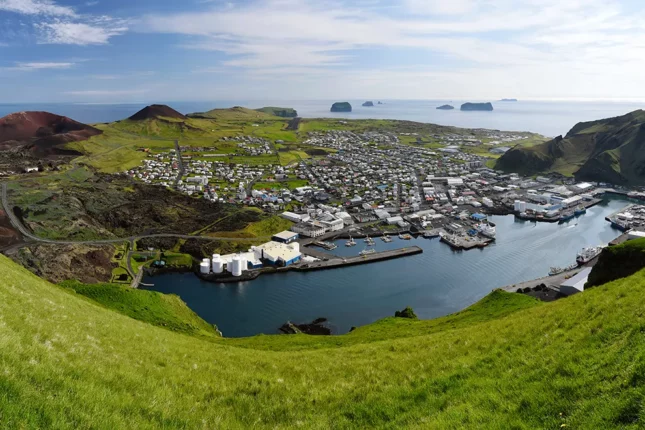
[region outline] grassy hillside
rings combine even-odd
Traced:
[[[556,172],[568,176],[575,176],[580,179],[621,184],[645,184],[645,160],[642,149],[645,142],[645,111],[638,110],[622,116],[589,122],[583,122],[574,126],[564,138],[560,136],[543,144],[530,147],[516,146],[499,158],[495,167],[502,170],[530,175],[540,173]]]
[[[598,286],[614,280],[632,275],[645,267],[645,239],[631,240],[622,244],[605,248],[601,254],[597,263],[593,268],[589,276],[586,287]]]
[[[217,332],[215,328],[200,318],[182,302],[177,295],[167,295],[151,291],[135,289],[125,286],[110,284],[85,284],[75,281],[65,281],[59,285],[106,307],[140,321],[181,333],[206,336],[216,336]]]
[[[299,351],[265,350],[272,340],[285,346],[291,338],[263,336],[246,340],[242,349],[232,340],[211,341],[173,332],[131,319],[39,279],[0,256],[0,401],[0,422],[4,428],[356,428],[385,427],[536,429],[548,428],[642,428],[645,387],[645,338],[642,331],[645,321],[641,304],[645,296],[645,271],[561,301],[526,308],[526,299],[511,313],[492,311],[507,294],[497,293],[478,309],[436,323],[388,320],[370,328],[361,329],[338,339],[354,339],[346,344],[305,347],[308,337],[295,337]],[[396,324],[397,335],[391,338],[386,333]]]

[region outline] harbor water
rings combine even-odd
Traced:
[[[309,322],[319,317],[327,317],[335,334],[346,333],[353,326],[364,325],[393,314],[407,306],[412,306],[419,317],[425,319],[438,317],[458,311],[479,300],[495,288],[546,276],[551,266],[565,266],[574,262],[578,252],[584,247],[606,244],[621,234],[603,218],[627,205],[627,200],[612,197],[589,209],[586,213],[563,224],[539,223],[518,220],[513,216],[494,216],[490,218],[497,226],[497,240],[486,248],[466,251],[455,251],[437,239],[420,238],[407,241],[396,238],[389,244],[375,237],[377,251],[417,245],[425,250],[422,254],[376,263],[317,272],[293,272],[264,275],[253,281],[228,284],[217,284],[201,281],[193,273],[169,274],[144,278],[144,283],[155,284],[150,289],[165,293],[177,294],[203,319],[218,326],[226,337],[235,337],[277,333],[278,327],[288,320],[298,323]],[[344,256],[355,255],[367,247],[362,239],[356,239],[357,245],[350,248],[344,246],[345,241],[337,241],[338,248],[331,252]]]

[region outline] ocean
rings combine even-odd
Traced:
[[[310,101],[294,100],[287,100],[188,102],[155,102],[169,105],[184,114],[234,106],[257,108],[266,106],[294,107],[300,116],[307,118],[328,117],[354,119],[392,119],[405,120],[468,128],[482,128],[512,131],[529,131],[552,137],[565,134],[578,122],[618,116],[645,107],[645,104],[630,102],[569,102],[539,101],[493,102],[494,112],[461,112],[458,107],[465,101],[435,100],[381,100],[384,104],[371,107],[362,107],[363,100],[349,100],[353,107],[352,113],[334,113],[328,112],[334,100],[315,100]],[[28,110],[43,110],[66,116],[81,122],[90,123],[111,122],[129,117],[150,102],[137,104],[46,104],[0,104],[0,117],[13,112]],[[448,111],[437,110],[436,107],[446,103],[452,104],[456,109]]]

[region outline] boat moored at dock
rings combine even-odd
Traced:
[[[585,264],[597,257],[601,253],[604,248],[603,246],[598,246],[596,247],[587,247],[582,250],[577,256],[576,260],[579,265]]]

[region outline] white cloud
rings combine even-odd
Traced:
[[[92,25],[84,23],[59,22],[49,23],[41,23],[36,26],[41,31],[39,43],[46,44],[96,45],[107,44],[111,37],[123,34],[127,31],[127,26],[122,22],[114,22],[104,21],[102,25]]]
[[[43,15],[66,16],[72,17],[76,15],[72,8],[64,6],[60,6],[50,0],[0,0],[0,10],[30,15]]]
[[[476,6],[476,1],[472,0],[405,0],[404,3],[407,8],[410,12],[418,14],[439,15],[451,15],[468,13],[473,11]]]
[[[74,63],[68,62],[18,62],[13,66],[2,68],[5,70],[15,70],[30,71],[51,69],[55,70],[68,69],[74,66]]]

